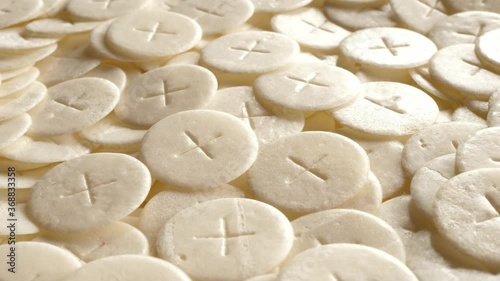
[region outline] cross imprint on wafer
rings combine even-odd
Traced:
[[[245,102],[244,106],[242,108],[242,117],[239,118],[242,119],[253,129],[255,129],[256,128],[254,119],[267,117],[271,117],[273,115],[264,115],[254,116],[250,116],[251,111],[250,110],[251,107],[249,102]]]
[[[295,81],[299,83],[300,84],[296,86],[294,90],[295,93],[299,93],[303,92],[305,88],[312,86],[323,87],[328,88],[328,84],[323,84],[319,82],[314,81],[319,74],[320,73],[314,72],[316,73],[312,73],[305,78],[289,76],[290,75],[284,76],[288,79]]]
[[[406,43],[398,44],[396,44],[386,37],[381,37],[381,40],[383,44],[382,46],[380,45],[369,47],[369,49],[386,49],[394,56],[398,56],[398,48],[400,48],[409,47],[410,45]]]
[[[377,100],[369,97],[365,97],[365,101],[366,100],[372,103],[385,108],[399,114],[407,114],[406,110],[403,109],[398,106],[398,102],[401,100],[401,96],[394,96],[389,99],[385,100]]]
[[[106,9],[108,9],[114,2],[118,2],[122,0],[91,0],[91,2],[98,3],[102,3],[104,4],[103,8]]]
[[[479,63],[472,61],[464,59],[462,61],[467,64],[470,65],[475,66],[476,68],[471,74],[471,76],[473,76],[480,72],[482,70],[484,70],[482,65]]]
[[[160,26],[160,22],[156,22],[154,26],[150,29],[145,29],[133,28],[133,30],[147,33],[147,42],[150,42],[154,40],[158,35],[176,35],[176,33],[175,32],[161,31],[158,30]]]
[[[165,107],[171,104],[176,93],[183,91],[189,88],[190,87],[181,87],[177,88],[169,89],[167,82],[167,80],[163,80],[162,83],[163,83],[162,92],[155,95],[146,97],[142,97],[141,99],[147,99],[159,97],[163,98]]]
[[[264,49],[259,48],[259,44],[266,40],[265,39],[261,39],[254,42],[247,47],[229,47],[229,49],[237,51],[241,51],[245,53],[239,58],[239,60],[243,60],[245,59],[252,54],[264,54],[271,53],[271,51]]]
[[[6,14],[11,12],[11,10],[7,8],[3,8],[1,9],[0,10],[0,15]]]
[[[435,11],[439,12],[443,14],[446,14],[446,11],[438,8],[438,4],[440,4],[441,0],[436,0],[433,5],[428,4],[426,1],[422,0],[418,0],[418,2],[422,3],[423,5],[428,7],[430,8],[428,12],[425,15],[426,19],[427,18]]]
[[[216,11],[225,5],[227,4],[223,2],[224,3],[219,3],[219,4],[211,8],[207,8],[195,6],[193,4],[193,8],[199,12],[201,13],[201,15],[194,18],[194,20],[198,20],[202,18],[207,16],[224,17],[224,14]]]
[[[307,164],[300,160],[296,158],[291,156],[287,158],[290,161],[297,166],[303,169],[303,171],[293,178],[287,183],[291,183],[303,175],[303,174],[308,173],[315,177],[316,178],[323,181],[327,181],[328,180],[328,176],[324,175],[316,169],[317,164],[323,160],[323,159],[328,156],[326,154],[322,156],[310,166],[309,168]]]
[[[335,33],[335,31],[327,28],[327,27],[324,26],[330,22],[327,20],[323,21],[321,24],[317,25],[311,22],[306,19],[301,19],[302,22],[312,27],[312,28],[309,32],[309,33],[313,33],[319,30],[321,30],[330,33]]]
[[[500,217],[500,191],[496,185],[491,186],[496,190],[494,191],[490,191],[486,193],[484,198],[485,198],[488,204],[492,207],[496,214],[492,215],[487,218],[483,220],[478,222],[479,223],[483,223]]]
[[[195,240],[200,239],[217,239],[217,240],[221,239],[221,255],[226,257],[229,253],[228,242],[231,239],[237,239],[241,237],[252,236],[256,234],[257,233],[253,231],[247,232],[241,232],[231,233],[231,232],[228,227],[227,220],[226,218],[221,218],[219,221],[219,228],[220,234],[210,236],[194,237],[193,237]]]
[[[65,106],[65,108],[70,108],[77,111],[82,111],[86,109],[87,107],[78,103],[80,100],[86,98],[88,95],[88,93],[87,93],[82,94],[82,95],[69,98],[69,100],[65,101],[60,100],[58,99],[54,99],[53,101],[58,104]]]
[[[222,136],[221,134],[209,141],[205,143],[201,144],[201,140],[195,136],[195,135],[188,131],[183,132],[187,136],[191,143],[192,143],[196,146],[181,153],[180,152],[180,156],[184,155],[194,150],[199,149],[205,157],[212,160],[216,157],[205,147],[207,146],[214,143]]]
[[[85,193],[88,200],[92,206],[95,202],[95,194],[92,192],[96,189],[116,182],[116,179],[111,180],[111,181],[95,185],[93,185],[87,173],[84,172],[82,176],[83,176],[83,184],[85,189],[65,196],[62,196],[63,198],[75,196],[80,194]]]
[[[483,36],[484,30],[486,26],[484,23],[481,23],[478,30],[477,31],[473,33],[457,31],[456,33],[461,35],[468,36],[472,36],[476,39],[473,42],[475,43],[482,34]]]

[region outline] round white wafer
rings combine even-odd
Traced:
[[[217,91],[217,80],[213,73],[206,69],[195,65],[172,65],[152,70],[140,76],[132,81],[122,95],[120,100],[115,110],[116,115],[121,119],[131,124],[139,126],[151,126],[163,118],[178,112],[193,109],[200,109],[206,106]]]
[[[428,34],[429,37],[440,49],[451,45],[475,43],[480,36],[490,30],[496,29],[500,27],[500,15],[496,13],[477,11],[471,11],[469,12],[464,12],[452,15],[442,19],[435,24]]]
[[[231,114],[238,117],[253,129],[257,136],[261,145],[269,144],[281,138],[300,133],[304,126],[304,116],[300,114],[276,115],[264,107],[259,103],[254,95],[251,87],[240,86],[242,87],[232,87],[223,89],[218,91],[205,109],[217,110]]]
[[[449,13],[448,10],[441,0],[390,0],[391,7],[400,22],[412,30],[414,30],[422,34],[427,34],[437,22],[447,17]]]
[[[233,280],[240,280],[268,272],[280,264],[286,257],[293,243],[293,230],[287,218],[279,211],[271,206],[255,200],[247,199],[226,198],[213,200],[201,203],[179,212],[165,224],[158,238],[158,249],[159,256],[177,265],[192,277],[198,279],[226,281]],[[210,266],[203,266],[210,260]],[[201,247],[205,251],[198,251]]]
[[[433,208],[434,199],[441,186],[447,182],[448,180],[456,175],[455,168],[455,164],[456,154],[454,153],[438,157],[428,162],[416,172],[412,179],[410,192],[411,190],[412,199],[416,206],[427,218],[432,219],[434,213]]]
[[[333,109],[331,113],[335,120],[345,126],[354,130],[369,134],[387,136],[399,136],[410,135],[421,129],[434,123],[439,113],[439,109],[434,100],[424,92],[417,88],[405,84],[393,82],[369,82],[361,85],[360,94],[360,98],[351,104],[339,109]]]
[[[446,123],[436,124],[422,130],[413,135],[406,143],[403,152],[403,156],[402,163],[406,173],[411,176],[428,162],[440,156],[455,153],[458,147],[478,131],[485,128],[485,126],[468,122],[450,122]]]
[[[22,32],[24,32],[22,28],[17,27],[13,28],[5,29],[0,31],[0,50],[7,52],[17,52],[20,50],[29,50],[37,48],[44,47],[57,43],[60,39],[60,37],[50,38],[44,38],[23,36]]]
[[[367,28],[382,27],[393,27],[397,25],[397,21],[393,14],[389,3],[385,3],[374,7],[365,6],[355,7],[347,7],[335,5],[325,5],[324,8],[325,15],[332,21],[345,28],[353,31]]]
[[[0,99],[0,121],[2,121],[15,117],[24,113],[33,108],[37,105],[43,100],[47,93],[47,89],[42,83],[35,81],[31,85],[20,91],[16,93]]]
[[[123,222],[115,222],[103,228],[88,233],[65,235],[54,233],[44,233],[34,239],[34,241],[46,243],[54,245],[70,251],[83,261],[89,262],[111,256],[130,254],[143,255],[148,255],[149,251],[149,247],[146,237],[137,229]]]
[[[157,11],[143,10],[117,19],[111,23],[105,37],[110,48],[120,54],[129,57],[141,59],[145,60],[175,55],[191,49],[201,39],[202,31],[199,25],[193,20],[186,16],[180,14],[161,11]]]
[[[38,225],[53,232],[70,233],[90,231],[109,224],[126,216],[138,207],[146,197],[151,185],[151,179],[148,169],[139,161],[129,155],[108,153],[95,153],[68,161],[53,168],[34,186],[30,199],[31,215]]]
[[[276,13],[281,12],[292,10],[303,7],[311,3],[313,0],[251,0],[255,6],[255,10],[258,12]]]
[[[272,71],[285,66],[290,63],[295,56],[299,53],[300,48],[297,42],[286,36],[276,33],[264,31],[245,31],[222,36],[214,40],[201,50],[201,60],[209,66],[222,71],[236,73],[247,74],[251,73],[256,74]]]
[[[489,64],[494,66],[496,71],[500,69],[500,26],[498,28],[488,32],[480,36],[476,42],[476,47],[475,49],[479,59],[481,59],[485,61]]]
[[[295,237],[294,245],[290,253],[291,257],[309,249],[329,244],[348,243],[369,246],[385,252],[395,257],[405,263],[405,250],[402,242],[400,238],[393,228],[384,221],[373,215],[360,211],[340,209],[319,212],[304,216],[292,221]]]
[[[73,135],[65,135],[48,138],[34,138],[24,135],[0,151],[0,156],[13,160],[33,164],[52,163],[66,161],[89,153],[91,149],[89,144],[83,142]]]
[[[13,94],[20,91],[24,89],[30,85],[39,77],[40,71],[35,67],[31,67],[29,70],[3,82],[0,88],[0,98],[6,96]]]
[[[28,64],[28,66],[17,68],[12,68],[12,69],[7,71],[1,72],[2,78],[2,79],[7,80],[13,78],[26,72],[31,69],[34,65],[34,63],[30,63],[32,64]],[[58,47],[56,46],[58,45],[54,44],[54,50]]]
[[[41,19],[34,21],[30,23],[25,26],[25,32],[33,35],[50,37],[62,35],[68,35],[76,33],[86,32],[90,31],[97,26],[100,22],[81,22],[57,18],[48,18],[46,19]]]
[[[76,57],[59,57],[55,55],[51,56],[37,63],[37,66],[41,72],[38,80],[48,87],[51,87],[57,84],[70,80],[76,79],[95,68],[100,64],[101,60],[97,58],[88,56]]]
[[[264,147],[260,152],[257,160],[248,172],[248,180],[250,188],[257,198],[281,209],[297,212],[308,212],[334,208],[354,197],[362,188],[366,182],[369,171],[369,159],[361,147],[351,140],[338,134],[323,132],[305,132],[284,139]]]
[[[406,265],[394,257],[384,252],[371,247],[353,244],[340,243],[340,244],[325,245],[305,251],[297,256],[288,264],[284,267],[278,277],[277,281],[295,280],[299,281],[312,280],[369,280],[369,278],[374,280],[399,281],[416,281],[418,280]]]
[[[476,0],[443,0],[443,3],[448,7],[455,12],[472,11],[478,11],[476,10],[487,11],[496,13],[500,13],[500,4],[498,1]]]
[[[15,1],[3,1],[0,5],[0,29],[7,27],[12,26],[25,21],[31,19],[33,15],[41,9],[43,1],[39,0],[19,0]]]
[[[101,21],[119,17],[136,11],[140,10],[148,4],[149,0],[70,0],[65,8],[72,16],[89,20]]]
[[[257,78],[254,83],[255,94],[260,98],[265,100],[274,105],[297,111],[317,111],[340,107],[350,103],[358,97],[358,91],[360,87],[359,79],[347,70],[337,67],[318,62],[319,63],[297,63],[292,67],[285,70],[262,75]]]
[[[438,49],[432,41],[420,34],[412,31],[398,28],[379,27],[381,28],[374,28],[366,29],[355,32],[342,41],[340,45],[340,50],[345,57],[363,65],[388,68],[404,68],[402,69],[417,67],[426,64]]]
[[[473,44],[460,44],[447,47],[439,50],[431,60],[429,66],[431,76],[444,85],[458,90],[466,96],[481,100],[488,100],[491,94],[500,87],[500,75],[485,68],[478,59],[475,53]]]
[[[11,245],[6,244],[0,246],[0,253],[7,262],[3,262],[0,271],[0,279],[12,281],[41,280],[39,281],[61,280],[69,276],[72,272],[81,267],[81,263],[77,257],[65,250],[55,246],[44,243],[34,242],[18,242],[15,246],[15,256],[13,262],[15,273],[9,272],[8,269],[10,267],[8,263],[11,258],[7,257],[10,253]]]
[[[309,8],[304,10],[299,10],[296,12],[283,14],[279,14],[273,17],[271,21],[271,26],[273,30],[289,36],[303,46],[316,49],[327,50],[337,48],[342,40],[350,34],[350,32],[331,22],[325,17],[321,10],[314,8]]]
[[[487,118],[488,126],[492,127],[499,126],[500,126],[500,89],[491,95],[489,102],[489,110]]]
[[[235,179],[245,172],[253,163],[257,157],[258,141],[253,131],[238,118],[226,113],[209,110],[194,110],[177,113],[163,119],[150,128],[144,137],[141,146],[140,157],[148,167],[155,178],[167,184],[193,190],[215,187]]]
[[[48,46],[16,54],[0,53],[0,71],[4,72],[7,71],[12,71],[22,69],[25,67],[32,66],[36,62],[48,56],[54,52],[57,48],[57,44],[53,44]]]
[[[0,121],[0,149],[3,148],[16,140],[27,132],[30,127],[32,123],[32,119],[28,114],[24,113],[13,118],[2,121]]]
[[[197,21],[200,25],[203,31],[203,35],[207,35],[221,33],[229,30],[244,23],[253,15],[254,9],[253,3],[249,0],[220,0],[216,1],[194,0],[188,1],[181,1],[176,5],[174,5],[170,11],[185,15]]]
[[[244,198],[244,192],[230,185],[225,184],[217,187],[211,190],[200,192],[183,192],[171,189],[171,190],[162,191],[149,200],[145,206],[140,216],[139,223],[139,228],[146,236],[149,241],[150,247],[154,252],[156,249],[158,234],[166,222],[179,212],[194,205],[210,200],[222,198]]]
[[[73,133],[96,123],[110,113],[114,108],[118,102],[120,94],[118,87],[108,80],[97,78],[80,78],[61,83],[53,87],[49,88],[47,96],[37,107],[30,111],[30,114],[33,119],[33,123],[30,129],[30,133],[35,136],[47,137]]]
[[[500,168],[500,127],[493,127],[477,131],[467,140],[458,147],[457,152],[456,167],[459,172],[464,172],[484,168]]]
[[[500,243],[496,236],[500,228],[499,218],[500,200],[500,169],[491,168],[489,169],[481,169],[463,173],[449,180],[437,193],[434,205],[434,221],[439,232],[456,247],[461,251],[487,265],[498,267],[500,264],[500,257],[498,254],[500,247]]]
[[[105,258],[94,261],[83,266],[63,281],[84,281],[93,280],[97,281],[112,280],[125,280],[148,281],[152,280],[165,281],[191,281],[191,279],[180,269],[168,262],[152,257],[137,255],[119,255]]]

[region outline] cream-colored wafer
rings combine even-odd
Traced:
[[[433,205],[436,194],[439,191],[440,187],[457,174],[455,171],[455,165],[456,153],[445,155],[436,158],[428,162],[416,172],[412,179],[410,192],[411,190],[412,199],[416,206],[428,219],[432,219],[434,213],[433,209]]]
[[[87,0],[70,0],[66,7],[67,11],[74,17],[81,18],[88,20],[101,21],[119,17],[142,9],[148,4],[149,0],[107,0],[103,1]]]
[[[498,268],[500,261],[498,254],[498,250],[500,246],[499,240],[495,238],[500,226],[498,219],[499,215],[500,189],[500,169],[496,168],[491,168],[487,169],[479,169],[463,173],[449,180],[437,193],[434,205],[434,221],[440,234],[442,235],[461,251],[487,265]]]
[[[390,68],[400,68],[404,69],[421,66],[427,63],[437,50],[435,44],[430,40],[424,36],[415,32],[399,28],[380,27],[366,29],[355,32],[342,41],[340,45],[340,50],[344,56],[362,65]]]
[[[106,41],[111,49],[116,52],[127,57],[135,58],[145,60],[175,55],[191,49],[201,39],[202,33],[201,27],[193,20],[186,16],[180,14],[160,11],[143,10],[117,19],[111,23],[106,34]]]
[[[362,280],[370,278],[377,280],[398,281],[418,281],[417,277],[406,267],[406,265],[394,257],[384,252],[371,247],[353,244],[340,243],[340,244],[325,245],[305,251],[297,256],[288,264],[284,267],[278,277],[277,281],[295,280],[299,281],[306,280],[354,280],[358,279]]]
[[[191,279],[181,270],[170,263],[156,258],[140,255],[119,255],[105,258],[94,261],[83,266],[63,281],[83,281],[92,280],[96,281],[113,280],[121,280],[132,279],[138,281],[148,281],[152,280],[165,281],[191,281]]]
[[[73,133],[90,126],[96,123],[110,113],[114,108],[118,102],[120,96],[120,92],[117,86],[108,80],[100,78],[80,78],[61,83],[53,87],[49,88],[47,96],[37,107],[30,111],[30,114],[33,119],[33,123],[30,129],[30,134],[34,136],[47,137]]]
[[[291,13],[279,14],[273,17],[271,23],[273,30],[289,36],[301,44],[302,46],[315,49],[326,50],[337,48],[342,40],[350,34],[350,32],[331,22],[325,17],[321,10],[314,8],[309,8],[301,10],[295,11]]]
[[[158,237],[158,249],[159,256],[177,265],[192,277],[198,279],[226,281],[240,280],[269,272],[283,261],[289,252],[293,242],[293,230],[289,221],[281,212],[269,205],[255,200],[247,199],[226,198],[207,201],[193,206],[178,213],[165,224]],[[210,260],[210,266],[204,266],[208,260]],[[206,250],[200,252],[199,247]]]
[[[171,65],[152,70],[143,74],[132,81],[122,95],[120,100],[115,109],[115,114],[121,119],[133,125],[147,127],[151,126],[163,118],[178,112],[194,109],[200,109],[206,106],[215,94],[218,86],[217,80],[213,73],[206,69],[195,65]]]
[[[136,159],[128,155],[108,153],[96,153],[67,161],[53,168],[34,186],[30,199],[31,215],[38,225],[53,232],[70,233],[91,231],[109,224],[126,216],[138,207],[146,197],[151,185],[151,177],[146,167]]]
[[[213,189],[200,192],[184,192],[172,189],[163,191],[157,194],[149,200],[140,216],[139,223],[139,228],[146,236],[149,241],[150,247],[152,251],[156,251],[158,235],[166,222],[179,212],[187,208],[206,201],[222,198],[244,198],[244,192],[230,185],[224,184]]]
[[[351,104],[339,109],[333,109],[331,113],[335,120],[348,128],[368,134],[387,136],[401,136],[413,134],[419,130],[434,123],[439,113],[439,109],[434,100],[424,92],[417,88],[405,84],[393,82],[369,82],[361,85],[360,94],[360,98]]]
[[[481,35],[489,31],[500,27],[500,15],[496,13],[477,11],[470,11],[451,15],[442,19],[436,23],[428,33],[429,37],[440,49],[449,46],[459,44],[466,44],[475,43]]]
[[[0,273],[0,279],[12,281],[41,280],[39,281],[61,280],[66,278],[82,265],[78,258],[68,251],[55,246],[44,243],[36,242],[18,242],[15,246],[14,269],[15,273],[8,271],[9,265],[7,262],[2,263]],[[11,245],[6,244],[0,246],[0,253],[6,259],[10,252]]]
[[[447,47],[440,50],[431,60],[429,66],[431,76],[444,85],[455,89],[469,97],[480,100],[488,100],[491,94],[500,87],[500,74],[495,73],[485,68],[478,59],[475,53],[473,44],[461,44]]]
[[[2,121],[0,121],[0,149],[8,145],[16,140],[27,132],[30,127],[32,123],[31,117],[27,114],[24,113],[13,118]]]
[[[272,71],[285,66],[291,62],[294,57],[298,54],[300,49],[298,43],[287,36],[276,33],[264,31],[244,31],[222,36],[214,40],[202,49],[202,61],[209,66],[221,71],[245,74],[251,73],[258,74]]]
[[[457,150],[456,167],[459,173],[483,168],[500,168],[500,141],[499,136],[500,132],[500,128],[496,127],[491,128],[487,128],[476,132],[467,140],[459,146]]]
[[[357,98],[360,86],[359,80],[351,73],[344,69],[322,63],[297,63],[292,67],[285,70],[262,75],[255,80],[254,86],[255,94],[260,98],[276,106],[298,111],[318,111],[341,107],[350,103]]]
[[[324,245],[342,243],[348,243],[369,246],[385,252],[395,257],[405,263],[405,252],[403,244],[400,238],[393,228],[384,221],[375,216],[360,211],[341,209],[336,209],[319,212],[304,216],[292,221],[295,237],[294,245],[289,256],[291,258],[301,252]]]
[[[107,226],[89,233],[75,234],[43,233],[32,241],[47,243],[54,245],[70,251],[83,261],[89,262],[111,256],[115,256],[128,254],[143,255],[148,255],[149,251],[149,247],[146,237],[137,229],[123,222],[115,222]]]
[[[209,110],[192,110],[174,114],[153,125],[143,138],[140,153],[140,157],[150,170],[153,176],[164,183],[190,190],[197,190],[215,187],[234,180],[246,171],[254,163],[258,149],[258,140],[252,129],[235,116],[221,112]]]
[[[16,76],[4,81],[0,87],[0,97],[2,97],[10,95],[20,91],[24,89],[33,83],[38,77],[40,73],[36,67],[31,67],[29,70]]]
[[[361,190],[367,180],[369,169],[368,157],[361,147],[349,139],[338,134],[323,132],[305,132],[284,139],[264,147],[259,153],[257,160],[248,173],[248,181],[252,192],[258,199],[284,210],[296,212],[310,212],[337,207],[353,197]]]

